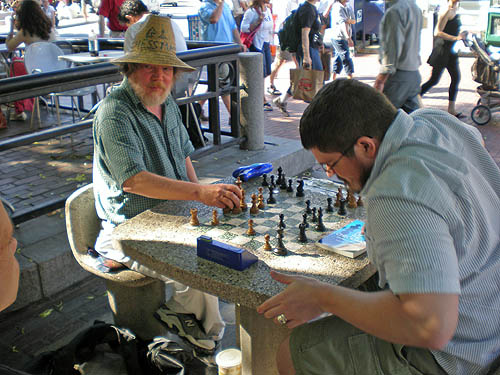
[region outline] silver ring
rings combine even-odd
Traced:
[[[282,325],[286,325],[288,321],[288,320],[284,314],[283,313],[277,316],[277,321]]]

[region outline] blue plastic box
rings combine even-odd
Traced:
[[[197,238],[197,255],[202,258],[206,259],[236,270],[243,271],[254,263],[257,262],[258,258],[246,250],[239,248],[214,240],[210,236],[203,235]]]

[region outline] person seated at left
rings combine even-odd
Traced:
[[[125,77],[121,85],[115,89],[104,99],[97,112],[93,123],[94,147],[94,161],[93,180],[97,214],[102,221],[102,228],[95,245],[96,251],[113,262],[111,266],[123,265],[145,275],[165,281],[172,290],[172,297],[167,303],[164,311],[181,336],[188,339],[195,347],[212,351],[215,347],[215,341],[222,338],[225,325],[220,315],[217,298],[185,286],[157,273],[114,248],[111,239],[113,229],[118,225],[165,200],[191,200],[219,208],[232,207],[239,204],[241,193],[237,185],[227,184],[204,185],[199,183],[190,156],[194,150],[185,127],[181,121],[179,110],[170,92],[179,74],[195,70],[176,57],[175,42],[170,17],[150,15],[136,36],[130,51],[113,62],[119,65]],[[198,337],[190,332],[189,325],[184,318],[186,314],[193,314],[206,336]]]

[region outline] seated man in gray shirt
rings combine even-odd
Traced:
[[[370,86],[354,80],[338,79],[320,90],[304,113],[300,123],[300,133],[303,146],[310,149],[329,177],[335,174],[364,199],[366,210],[365,236],[368,256],[378,272],[379,289],[371,291],[354,290],[308,278],[272,272],[273,278],[287,285],[286,289],[259,306],[258,312],[293,330],[278,352],[278,367],[281,374],[459,374],[493,374],[500,360],[500,169],[484,147],[481,135],[474,127],[464,124],[448,113],[432,109],[422,109],[409,115],[393,106],[386,97]],[[331,313],[328,317],[312,321],[325,313]]]
[[[108,259],[111,266],[123,265],[145,275],[163,280],[172,288],[173,297],[167,302],[168,314],[195,314],[207,336],[199,340],[195,337],[189,337],[190,342],[204,349],[211,350],[215,347],[214,341],[222,337],[224,324],[219,312],[217,298],[177,283],[145,267],[113,247],[110,235],[116,226],[165,200],[195,200],[210,206],[225,208],[239,204],[241,194],[238,186],[226,184],[204,185],[199,183],[189,155],[194,151],[185,127],[182,123],[179,110],[170,92],[178,74],[195,69],[177,58],[174,35],[169,17],[151,15],[137,34],[130,51],[113,62],[120,66],[125,76],[123,82],[104,99],[96,114],[93,130],[94,140],[94,162],[93,179],[97,212],[102,221],[102,228],[94,248],[104,257]],[[180,336],[187,327],[178,327]]]

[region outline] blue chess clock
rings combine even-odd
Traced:
[[[197,238],[197,256],[218,263],[227,267],[242,271],[249,267],[259,259],[257,257],[246,250],[242,249],[214,240],[210,236],[203,235]]]

